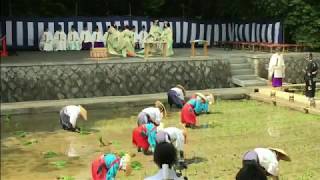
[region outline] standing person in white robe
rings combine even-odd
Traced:
[[[78,33],[75,29],[73,25],[71,26],[71,30],[68,34],[67,47],[68,50],[79,50],[81,49],[80,38]]]
[[[51,32],[47,30],[49,29],[46,27],[42,35],[39,43],[39,47],[40,51],[47,51],[45,52],[53,51],[53,36]]]
[[[66,49],[66,43],[67,37],[64,31],[62,31],[62,29],[61,24],[56,32],[55,31],[54,38],[54,50],[57,51],[65,51]]]
[[[92,35],[94,46],[94,48],[99,48],[104,47],[104,41],[105,41],[103,37],[101,30],[100,32],[98,25],[97,27],[96,25],[95,30]]]
[[[139,33],[138,37],[139,47],[140,49],[144,49],[144,42],[146,38],[147,36],[148,38],[148,32],[146,30],[145,26],[142,26],[142,29]]]
[[[285,76],[285,66],[283,56],[280,52],[280,49],[278,48],[276,53],[272,55],[269,62],[268,73],[268,79],[272,81],[272,86],[276,88],[278,87],[282,87],[282,83],[283,79]]]
[[[80,37],[82,49],[83,50],[90,50],[92,47],[92,35],[90,31],[88,29],[87,25],[84,25],[84,28],[82,32],[81,30]]]

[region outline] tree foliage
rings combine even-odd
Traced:
[[[43,16],[47,17],[62,16],[97,16],[120,15],[148,16],[155,17],[182,17],[202,19],[235,20],[261,20],[278,19],[283,21],[285,25],[285,32],[286,42],[295,43],[305,43],[316,48],[320,48],[320,4],[319,0],[209,0],[142,0],[86,0],[7,0],[1,1],[2,15],[5,16],[9,15],[16,16]]]

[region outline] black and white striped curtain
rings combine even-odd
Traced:
[[[190,46],[190,41],[195,39],[208,40],[209,44],[221,41],[233,41],[254,42],[283,43],[283,26],[280,21],[266,22],[224,22],[202,21],[174,18],[170,18],[166,19],[160,19],[160,26],[163,26],[163,21],[170,22],[173,31],[174,47],[186,47]],[[111,16],[113,17],[79,17],[57,18],[1,18],[1,33],[6,35],[7,43],[8,46],[15,49],[33,49],[38,48],[38,44],[45,27],[47,27],[53,34],[61,24],[61,27],[67,33],[73,24],[79,33],[81,32],[85,23],[91,32],[96,25],[104,32],[106,31],[108,26],[110,26],[113,22],[119,26],[123,26],[127,25],[136,27],[137,32],[141,30],[143,25],[149,30],[153,19],[144,17],[129,17],[123,16],[117,17]]]

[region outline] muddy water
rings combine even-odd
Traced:
[[[90,131],[90,135],[69,132],[65,131],[60,128],[58,113],[50,113],[31,115],[13,116],[9,118],[2,116],[1,125],[1,178],[8,180],[19,179],[56,179],[60,176],[71,176],[77,179],[90,179],[90,175],[91,161],[101,153],[112,152],[130,151],[135,152],[135,148],[131,144],[131,133],[136,121],[137,112],[142,108],[131,108],[130,111],[127,109],[115,109],[113,110],[105,109],[89,111],[88,116],[89,121],[78,120],[78,125]],[[152,167],[153,165],[151,157],[146,158],[140,157],[134,158],[139,161],[144,161]],[[50,158],[45,158],[44,154],[49,151],[57,153],[57,156]],[[98,140],[101,135],[103,142],[108,146],[101,147]],[[62,162],[66,165],[63,167],[56,167],[55,162]],[[19,131],[27,132],[25,137],[20,137]],[[123,179],[122,174],[119,174],[118,179]],[[146,172],[140,171],[142,177]]]

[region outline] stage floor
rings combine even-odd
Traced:
[[[89,55],[89,51],[74,51],[52,52],[28,51],[19,51],[15,53],[17,54],[13,54],[8,57],[1,58],[1,64],[8,65],[18,65],[41,64],[61,64],[68,63],[66,64],[73,63],[88,63],[97,62],[97,60],[90,59]],[[150,57],[149,60],[178,60],[195,59],[199,58],[203,59],[214,58],[226,58],[234,56],[248,56],[257,55],[270,56],[270,53],[260,52],[255,52],[243,50],[225,50],[218,48],[208,48],[208,55],[210,55],[206,57],[200,56],[195,58],[191,58],[191,52],[190,48],[178,48],[174,50],[175,55],[170,57],[164,58],[159,56],[157,57]],[[125,58],[117,56],[112,56],[106,59],[98,60],[103,62],[107,61],[114,62],[125,61],[123,62],[145,61],[145,58],[135,57],[129,57]],[[203,51],[200,47],[197,51],[197,55],[202,55]]]

